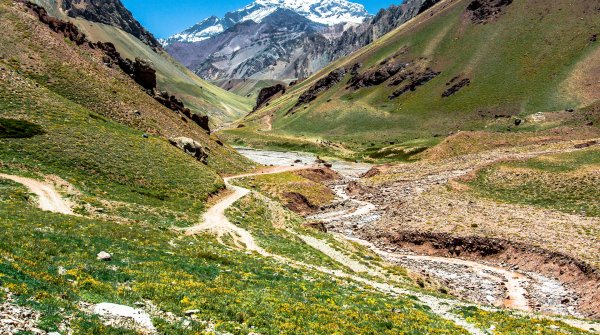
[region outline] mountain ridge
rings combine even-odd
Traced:
[[[312,0],[301,1],[295,0],[258,0],[238,10],[226,13],[223,18],[212,16],[201,21],[187,29],[177,34],[161,40],[162,46],[167,46],[179,42],[188,43],[199,42],[214,36],[225,31],[235,25],[247,21],[253,21],[258,24],[262,23],[262,20],[270,15],[278,9],[285,9],[293,11],[316,23],[330,26],[342,23],[346,23],[350,22],[359,23],[363,22],[369,15],[364,6],[344,0],[328,0],[324,1]]]
[[[316,24],[308,29],[284,30],[286,23],[282,22],[280,27],[275,27],[278,33],[271,36],[262,36],[260,32],[265,30],[265,22],[243,21],[214,36],[194,43],[176,42],[166,46],[166,50],[177,59],[201,77],[210,80],[242,79],[292,81],[308,77],[331,62],[372,42],[439,1],[437,0],[410,0],[403,4],[383,9],[375,16],[367,18],[361,23],[341,23],[330,26]],[[290,21],[295,21],[300,14],[291,11],[286,14]],[[274,12],[262,19],[267,19],[277,12]],[[237,33],[233,35],[231,29],[236,29]],[[305,16],[305,20],[311,20]]]

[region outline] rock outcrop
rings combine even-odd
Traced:
[[[203,147],[200,143],[197,142],[192,139],[185,137],[177,137],[169,139],[169,142],[174,146],[183,151],[187,154],[195,158],[202,163],[207,164],[208,154],[208,148]]]
[[[63,10],[71,17],[76,18],[80,17],[89,21],[101,23],[116,27],[136,37],[155,50],[161,49],[160,44],[153,35],[146,30],[133,16],[129,10],[127,10],[120,0],[61,0]]]
[[[338,83],[342,80],[347,71],[344,69],[336,69],[323,78],[320,79],[312,86],[300,96],[297,103],[293,109],[297,108],[313,101],[323,92],[329,89]]]
[[[92,307],[92,313],[99,316],[107,325],[118,327],[124,327],[130,325],[132,321],[134,324],[134,329],[147,333],[155,334],[156,330],[151,318],[145,311],[126,306],[109,303],[100,303]]]
[[[256,107],[253,109],[256,110],[263,106],[267,103],[276,95],[280,93],[284,94],[286,90],[286,87],[282,84],[279,84],[261,89],[258,95]]]
[[[206,131],[210,132],[208,117],[196,114],[184,106],[183,102],[167,92],[162,92],[157,89],[157,82],[156,71],[151,62],[137,57],[134,61],[127,58],[122,57],[112,42],[91,42],[86,37],[75,25],[69,22],[60,20],[49,15],[45,8],[28,1],[21,1],[37,15],[40,21],[45,24],[54,31],[62,35],[80,46],[102,51],[104,55],[102,59],[105,65],[111,67],[117,67],[131,78],[149,95],[164,106],[176,112],[180,112],[186,116]]]
[[[496,19],[502,15],[507,7],[512,4],[513,0],[474,0],[467,6],[467,15],[473,23],[484,24],[492,21]]]
[[[380,85],[397,74],[409,65],[409,63],[402,59],[402,55],[406,54],[404,49],[395,55],[368,69],[362,73],[358,73],[351,78],[349,82],[349,87],[356,89]]]
[[[401,82],[408,80],[408,82],[402,86],[397,90],[390,95],[389,99],[394,99],[410,91],[415,91],[419,87],[424,85],[442,73],[433,70],[428,67],[425,71],[416,73],[412,72],[408,73]]]
[[[454,77],[451,81],[447,83],[447,86],[451,86],[442,94],[443,99],[451,96],[457,93],[462,89],[467,86],[469,86],[471,82],[469,78],[464,78],[460,80],[459,81],[459,77]]]

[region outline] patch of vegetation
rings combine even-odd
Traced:
[[[251,232],[253,236],[257,239],[257,243],[266,250],[271,253],[284,256],[297,261],[320,266],[324,266],[335,269],[345,269],[345,268],[322,253],[304,243],[296,234],[308,235],[317,233],[301,226],[304,221],[303,219],[281,208],[275,212],[259,198],[252,196],[240,200],[235,206],[228,210],[227,215],[231,222]]]
[[[584,334],[588,333],[578,329],[559,321],[555,321],[547,319],[527,318],[528,317],[515,318],[515,314],[508,312],[491,312],[482,310],[475,307],[462,307],[456,308],[454,312],[462,316],[468,321],[483,329],[487,329],[489,334],[499,334],[524,335],[537,334],[542,335],[559,334],[563,335]]]
[[[500,163],[480,171],[475,179],[468,184],[472,186],[473,192],[482,196],[512,203],[533,205],[558,210],[569,213],[591,216],[600,216],[600,203],[598,203],[600,178],[600,148],[591,148],[584,150],[568,153],[543,156],[525,161]]]
[[[36,124],[27,121],[14,119],[0,118],[0,139],[5,138],[30,138],[35,136],[44,134],[42,127]]]
[[[284,173],[261,175],[249,177],[234,181],[241,186],[259,191],[285,205],[294,200],[289,198],[289,193],[294,192],[301,195],[307,199],[309,206],[316,208],[329,204],[334,200],[335,196],[331,190],[326,186],[303,177],[293,172],[284,172]]]

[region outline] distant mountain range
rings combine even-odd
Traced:
[[[362,5],[343,0],[314,1],[280,0],[259,0],[241,9],[228,13],[223,18],[211,17],[178,34],[161,41],[166,50],[175,58],[203,78],[210,80],[241,79],[277,80],[288,81],[307,77],[337,59],[370,43],[439,1],[437,0],[408,0],[404,4],[383,10],[375,16],[370,16]]]
[[[259,0],[243,8],[236,11],[227,13],[222,19],[215,16],[210,17],[183,31],[166,39],[161,41],[166,46],[179,42],[190,43],[199,42],[215,36],[240,23],[248,21],[252,21],[256,23],[262,23],[264,19],[280,9],[285,9],[296,13],[304,17],[313,22],[329,26],[347,22],[360,23],[364,21],[369,15],[362,5],[343,0],[327,0],[323,1],[315,0]]]

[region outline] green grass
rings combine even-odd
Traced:
[[[0,86],[0,115],[29,120],[43,128],[46,133],[32,138],[16,138],[0,139],[0,170],[8,173],[43,175],[57,175],[75,185],[91,203],[98,202],[97,198],[130,203],[142,206],[163,207],[178,210],[189,209],[189,213],[202,213],[208,195],[218,192],[224,185],[222,180],[215,171],[199,163],[173,147],[164,139],[156,137],[144,138],[143,133],[102,117],[71,101],[48,90],[30,85],[20,85],[17,92],[11,83],[3,82]]]
[[[296,234],[297,233],[304,235],[319,234],[311,229],[300,226],[305,222],[302,218],[281,209],[280,213],[283,217],[275,217],[263,200],[254,196],[241,199],[235,206],[228,210],[227,215],[231,222],[249,231],[256,239],[258,244],[268,252],[275,254],[284,256],[294,260],[308,264],[323,266],[334,269],[345,269],[345,268],[325,255],[305,244]],[[276,221],[280,221],[278,226]],[[320,234],[322,236],[327,234]]]
[[[327,186],[310,180],[292,172],[284,172],[284,173],[261,175],[236,180],[235,184],[248,188],[257,190],[273,199],[277,200],[281,203],[286,204],[290,200],[286,197],[286,193],[293,192],[298,193],[304,196],[312,206],[319,207],[329,204],[334,200],[335,196],[331,190]]]
[[[267,334],[338,334],[376,333],[380,334],[417,333],[464,334],[465,332],[436,317],[410,298],[391,298],[374,292],[361,290],[354,283],[329,278],[315,271],[294,269],[273,261],[231,250],[220,245],[211,237],[183,238],[171,232],[151,227],[123,225],[79,217],[69,217],[40,211],[31,206],[26,191],[18,185],[2,181],[0,185],[0,286],[9,288],[21,302],[43,312],[43,330],[54,330],[63,312],[75,315],[76,334],[107,333],[121,334],[125,332],[102,329],[97,321],[81,314],[75,307],[78,300],[90,303],[107,301],[129,305],[141,300],[150,300],[162,310],[181,316],[187,309],[199,309],[198,318],[215,323],[217,330],[246,335],[251,331]],[[195,321],[188,329],[156,319],[155,323],[162,333],[177,334],[201,333],[204,327]],[[107,263],[96,261],[95,254],[103,249],[113,253],[113,261]],[[64,276],[57,275],[59,265],[67,270]]]
[[[502,334],[519,335],[524,335],[537,334],[541,335],[554,334],[562,334],[566,335],[573,334],[583,334],[587,333],[570,326],[562,322],[545,319],[529,318],[515,318],[515,315],[510,312],[490,312],[479,309],[475,307],[462,307],[455,309],[455,312],[482,329],[487,329],[489,334],[498,335]]]
[[[450,132],[484,130],[495,131],[499,130],[536,131],[549,125],[526,124],[515,129],[513,119],[486,119],[479,116],[478,111],[504,112],[522,118],[534,113],[556,111],[583,106],[576,93],[565,91],[565,82],[579,63],[598,49],[598,43],[589,43],[590,32],[600,30],[600,24],[586,2],[574,4],[564,0],[550,2],[519,0],[515,1],[498,20],[484,25],[471,23],[462,16],[469,1],[464,0],[449,4],[431,17],[427,13],[350,56],[333,63],[318,73],[289,90],[283,97],[273,100],[271,104],[243,121],[249,124],[268,114],[274,114],[273,131],[261,132],[253,138],[249,131],[242,133],[229,132],[232,136],[257,146],[264,144],[272,147],[277,140],[313,138],[339,142],[352,151],[365,154],[365,159],[381,159],[373,152],[383,150],[392,142],[432,141],[446,137]],[[348,77],[305,107],[292,114],[287,113],[300,94],[333,69],[360,63],[363,72],[402,49],[407,47],[406,62],[425,57],[424,63],[442,74],[423,86],[394,100],[387,98],[396,89],[385,84],[353,91],[346,89]],[[460,75],[471,79],[471,84],[450,98],[442,98],[442,94],[447,88],[446,83],[452,78]],[[389,160],[406,160],[411,157],[391,154]],[[274,135],[269,141],[259,140],[270,134]],[[561,121],[552,124],[551,128],[560,125]]]
[[[598,187],[600,181],[600,177],[597,172],[600,168],[600,150],[596,148],[592,148],[575,152],[545,156],[520,162],[500,163],[480,171],[476,178],[469,183],[475,193],[481,196],[511,203],[524,204],[559,210],[567,213],[582,214],[589,216],[600,216],[600,205],[598,201],[600,194]]]

